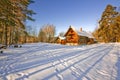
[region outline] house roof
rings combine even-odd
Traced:
[[[82,31],[76,29],[72,26],[71,25],[66,33],[68,32],[71,27],[79,36],[85,36],[89,38],[94,38],[92,34],[93,33],[87,32],[82,30]],[[65,33],[65,35],[66,35],[66,34]]]
[[[65,37],[59,36],[57,37],[62,40],[67,39]]]
[[[80,31],[82,32],[78,31],[78,33],[77,31],[78,35],[83,36],[85,36],[89,38],[94,38],[92,34],[92,33],[89,32],[89,33],[85,31]]]

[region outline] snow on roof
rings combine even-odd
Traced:
[[[94,38],[92,34],[93,33],[88,32],[81,30],[83,31],[77,30],[72,26],[69,27],[71,28],[77,33],[78,33],[79,36],[85,36],[89,38]]]
[[[80,31],[82,32],[78,32],[78,35],[85,36],[89,38],[94,38],[91,33],[89,33],[85,31]]]
[[[60,36],[58,37],[62,40],[67,39],[64,37]]]

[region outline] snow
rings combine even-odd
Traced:
[[[92,33],[89,32],[89,33],[85,31],[81,31],[80,33],[78,30],[78,35],[83,36],[85,36],[89,38],[94,38],[92,34]]]
[[[65,37],[59,36],[59,37],[61,40],[65,40],[67,38]]]
[[[111,43],[105,44],[105,43],[89,45],[75,46],[70,46],[54,44],[40,43],[34,43],[30,44],[25,44],[20,48],[9,48],[4,50],[4,53],[0,54],[0,80],[120,80],[120,43]]]

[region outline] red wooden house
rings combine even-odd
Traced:
[[[71,25],[67,31],[64,36],[66,37],[65,41],[66,39],[66,44],[71,45],[75,45],[86,44],[90,44],[94,43],[94,36],[93,38],[92,34],[82,30],[82,28],[79,29],[81,30],[77,30],[73,27]]]

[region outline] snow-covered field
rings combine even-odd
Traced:
[[[96,44],[84,46],[69,46],[53,44],[41,43],[34,43],[30,44],[25,44],[21,47],[23,48],[13,48],[15,49],[10,48],[5,50],[3,54],[0,54],[0,80],[120,80],[120,44],[118,43],[100,44]]]

